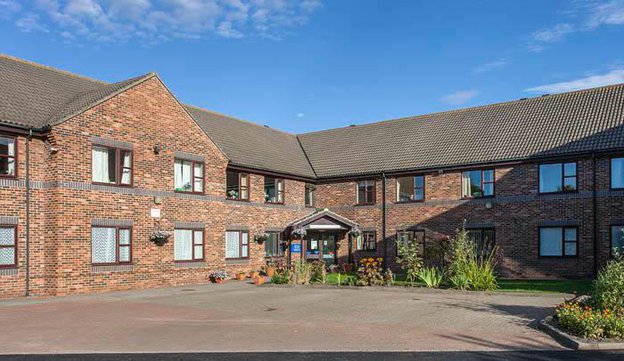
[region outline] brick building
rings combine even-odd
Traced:
[[[422,244],[425,255],[435,260],[435,245],[464,225],[481,249],[498,248],[502,276],[512,278],[561,278],[590,277],[611,257],[612,249],[623,246],[624,214],[624,84],[312,133],[294,135],[180,103],[156,74],[151,73],[113,85],[7,56],[0,56],[0,298],[24,295],[56,295],[207,282],[208,272],[221,268],[231,272],[262,267],[268,258],[321,259],[328,263],[352,263],[364,256],[384,257],[393,268],[397,241],[414,240]],[[162,246],[151,239],[161,231],[172,234]],[[255,238],[266,233],[268,239],[261,245]],[[293,240],[293,234],[306,231],[302,240]]]

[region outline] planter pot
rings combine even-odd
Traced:
[[[241,281],[245,280],[246,277],[244,273],[240,273],[236,275],[236,279],[240,281]]]
[[[259,276],[259,272],[257,271],[251,271],[250,274],[250,278],[253,279],[254,279]]]
[[[353,265],[351,264],[343,264],[343,269],[345,273],[348,273],[353,271]]]
[[[253,278],[253,283],[256,285],[261,285],[265,283],[265,278],[261,276],[255,276],[257,277]]]
[[[275,272],[275,267],[268,267],[267,266],[266,271],[267,276],[272,278],[274,276]]]
[[[221,284],[225,281],[224,280],[220,278],[212,278],[210,279],[212,283]]]

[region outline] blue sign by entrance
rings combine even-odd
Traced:
[[[291,253],[301,253],[301,244],[299,243],[292,243],[290,249]]]

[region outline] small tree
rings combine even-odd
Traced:
[[[417,242],[413,240],[406,244],[398,240],[397,241],[397,250],[398,252],[397,261],[406,275],[406,279],[413,287],[416,280],[418,280],[420,271],[423,265],[423,260],[419,253],[419,246]]]

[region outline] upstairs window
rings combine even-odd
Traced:
[[[226,231],[226,259],[242,259],[249,258],[249,233],[246,231]]]
[[[624,189],[624,158],[612,158],[610,164],[611,176],[610,174],[611,179],[610,183],[612,189]]]
[[[305,187],[305,206],[308,207],[314,207],[315,203],[315,189],[314,185],[310,184],[306,184]]]
[[[494,170],[473,170],[471,171],[466,171],[462,173],[462,198],[474,198],[494,196]]]
[[[576,162],[570,162],[568,163],[562,163],[540,164],[539,167],[539,193],[551,193],[575,191],[577,188],[577,166]]]
[[[424,176],[414,176],[412,177],[405,177],[397,178],[397,202],[405,202],[424,201]]]
[[[375,180],[365,180],[363,181],[357,181],[357,204],[361,205],[370,204],[375,204]]]
[[[16,177],[16,139],[12,137],[0,136],[0,177]]]
[[[280,241],[281,237],[279,232],[267,232],[269,238],[264,242],[265,248],[265,257],[280,257],[284,255],[284,251],[281,246]]]
[[[175,191],[182,192],[203,193],[204,189],[204,165],[202,162],[190,161],[192,160],[175,159],[174,164],[174,175]]]
[[[361,235],[357,237],[356,242],[356,250],[361,251],[376,251],[376,233],[373,231],[363,231]]]
[[[92,264],[122,264],[131,262],[131,229],[119,227],[92,227]]]
[[[617,225],[611,227],[611,247],[612,255],[624,255],[624,225]]]
[[[264,181],[265,203],[271,203],[280,204],[284,203],[284,180],[279,178],[275,178],[266,176],[264,177]]]
[[[539,255],[543,257],[572,257],[577,256],[578,243],[576,227],[540,227],[539,232]]]
[[[94,145],[92,151],[92,179],[94,183],[128,186],[132,184],[132,151],[128,150],[98,145]]]
[[[204,234],[202,229],[174,229],[174,261],[200,261],[204,259]]]
[[[231,171],[227,171],[226,176],[226,196],[228,199],[243,200],[249,200],[249,175],[246,173],[235,172]]]
[[[0,267],[12,267],[17,266],[17,251],[16,226],[0,226]]]

